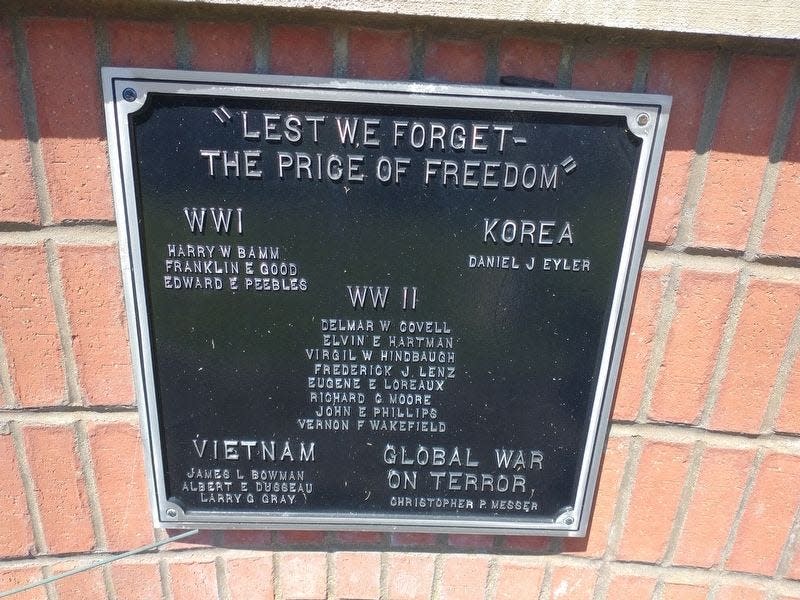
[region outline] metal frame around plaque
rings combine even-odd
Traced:
[[[661,158],[671,101],[668,96],[442,84],[414,82],[405,83],[127,68],[102,68],[102,74],[113,190],[120,243],[120,254],[135,383],[154,520],[157,527],[176,527],[407,531],[542,535],[580,537],[587,531],[632,304]],[[363,104],[387,104],[404,107],[442,107],[585,115],[624,116],[630,133],[642,142],[611,307],[588,430],[573,509],[554,519],[529,520],[491,516],[433,514],[396,516],[385,512],[285,512],[277,510],[252,512],[186,510],[166,498],[162,432],[159,420],[159,401],[154,381],[151,328],[148,318],[135,183],[136,167],[131,148],[131,116],[144,107],[151,93],[223,98],[270,98],[286,100]]]

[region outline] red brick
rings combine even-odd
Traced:
[[[52,427],[38,426],[26,426],[23,431],[25,449],[32,476],[37,502],[41,516],[47,550],[53,554],[88,551],[94,549],[95,541],[83,475],[77,455],[75,431],[71,426]]]
[[[72,336],[72,343],[82,391],[89,405],[130,405],[135,403],[126,322],[122,299],[122,288],[120,279],[118,251],[115,246],[96,246],[84,247],[62,246],[59,250],[62,277]]]
[[[445,555],[442,559],[442,576],[439,596],[440,600],[470,600],[483,597],[487,579],[489,566],[488,559],[484,557],[463,555]]]
[[[609,531],[614,520],[614,513],[630,448],[630,440],[626,438],[619,438],[611,437],[608,442],[604,455],[599,479],[599,483],[588,532],[586,538],[568,538],[563,540],[563,551],[594,557],[603,555],[607,547]]]
[[[719,247],[744,250],[756,207],[770,148],[791,75],[792,62],[787,59],[755,56],[738,56],[733,59],[727,88],[711,149],[703,191],[695,216],[694,245],[698,247]]]
[[[35,189],[32,178],[31,163],[22,114],[10,30],[0,23],[0,105],[3,109],[0,113],[0,178],[0,221],[40,223]]]
[[[13,569],[0,568],[0,592],[5,592],[43,579],[44,575],[40,568],[26,567]],[[47,600],[46,587],[40,586],[27,591],[13,595],[14,600]]]
[[[445,81],[467,83],[481,83],[485,81],[486,75],[486,51],[483,42],[478,40],[457,40],[437,39],[428,41],[424,61],[424,70],[425,78],[437,81]]]
[[[173,600],[218,600],[218,588],[215,564],[212,560],[208,562],[175,562],[169,565],[172,595]]]
[[[671,119],[667,132],[662,167],[648,239],[652,242],[667,245],[674,241],[686,192],[690,167],[695,156],[696,142],[714,59],[713,53],[709,52],[661,49],[654,51],[651,57],[647,79],[647,91],[651,93],[664,93],[672,96],[672,114],[680,117]]]
[[[334,556],[334,566],[335,570],[334,583],[334,597],[345,600],[350,599],[366,600],[373,599],[377,600],[380,596],[380,554],[372,552],[336,552]]]
[[[35,92],[39,132],[54,220],[113,220],[114,216],[108,172],[108,166],[93,25],[88,19],[30,19],[26,24],[26,29],[31,75]]]
[[[108,597],[101,569],[93,569],[59,580],[54,584],[59,600],[106,600]],[[59,562],[53,569],[53,574],[62,573],[84,565],[83,563],[71,562]]]
[[[499,47],[498,69],[501,76],[508,75],[548,81],[555,84],[557,77],[562,50],[559,44],[544,42],[535,39],[514,37],[501,40]]]
[[[667,269],[645,270],[640,275],[631,324],[627,339],[613,411],[613,420],[630,421],[636,420],[645,390],[645,378],[650,358],[657,325],[657,318],[666,282]]]
[[[764,589],[739,586],[727,586],[719,588],[715,596],[715,600],[764,600],[766,597],[766,593]]]
[[[25,493],[14,449],[11,435],[0,435],[0,473],[3,473],[3,484],[0,488],[0,515],[2,515],[2,525],[3,533],[0,537],[0,557],[28,556],[34,554],[34,543],[29,514],[25,498]]]
[[[62,354],[54,310],[49,291],[45,252],[43,246],[25,247],[3,246],[0,250],[0,264],[4,265],[0,271],[0,324],[12,381],[11,385],[18,402],[25,407],[61,404],[65,398],[65,381],[62,366]]]
[[[550,587],[550,596],[551,600],[590,600],[594,598],[594,589],[597,578],[597,572],[593,570],[585,568],[567,567],[555,567],[552,572]]]
[[[509,550],[535,553],[539,553],[543,552],[549,548],[551,543],[551,538],[540,536],[518,536],[514,535],[503,538],[503,547]]]
[[[657,377],[649,414],[650,420],[697,424],[702,413],[722,338],[723,331],[734,292],[737,273],[712,273],[683,270],[680,275],[675,316],[672,320],[662,364]]]
[[[657,580],[648,577],[626,576],[615,576],[610,582],[607,593],[606,600],[636,600],[640,599],[651,598],[653,594]]]
[[[673,526],[690,461],[691,448],[687,445],[655,442],[645,442],[642,452],[625,523],[625,527],[617,553],[617,559],[647,562],[657,562],[663,557]]]
[[[353,531],[344,531],[336,533],[337,540],[343,544],[352,545],[363,545],[367,546],[374,545],[378,545],[384,543],[386,539],[386,535],[379,532]]]
[[[800,285],[793,283],[779,283],[755,279],[750,283],[728,359],[727,368],[710,423],[710,428],[748,433],[760,433],[768,400],[796,317],[800,308]]]
[[[800,488],[797,484],[800,479],[800,457],[773,453],[767,456],[761,464],[754,488],[749,498],[740,522],[731,554],[725,566],[729,570],[747,572],[771,576],[775,574],[782,550],[787,540],[794,516],[800,504]]]
[[[714,448],[708,448],[704,453],[688,511],[673,559],[674,564],[695,566],[707,568],[719,565],[724,546],[727,542],[736,513],[739,507],[744,489],[754,457],[755,452]]]
[[[497,582],[495,600],[517,600],[538,599],[544,574],[544,567],[515,561],[503,560],[498,567]]]
[[[325,539],[325,532],[315,531],[276,531],[274,535],[276,543],[287,545],[316,545],[324,543]]]
[[[229,597],[236,600],[241,599],[265,600],[274,598],[272,566],[272,558],[271,554],[261,555],[255,558],[231,558],[227,560],[225,566],[227,586],[230,592]]]
[[[438,538],[436,534],[424,533],[392,533],[390,537],[390,545],[394,547],[422,547],[436,545],[438,541]]]
[[[329,28],[309,26],[283,25],[272,27],[270,31],[270,51],[269,56],[271,72],[281,74],[317,76],[330,76],[333,72],[333,34]]]
[[[122,551],[153,542],[153,530],[147,495],[147,484],[144,471],[144,457],[142,444],[137,427],[122,423],[93,423],[88,425],[88,435],[108,549],[112,551]],[[127,457],[123,462],[120,456]]]
[[[324,600],[327,595],[326,587],[327,573],[326,554],[319,552],[290,552],[281,554],[280,563],[280,578],[284,600]]]
[[[663,588],[661,600],[706,600],[709,591],[708,587],[701,585],[670,583],[666,583]]]
[[[395,30],[382,30],[355,28],[350,31],[348,39],[348,72],[351,77],[377,79],[408,79],[411,71],[411,35],[409,31]]]
[[[251,25],[246,23],[220,22],[194,22],[187,25],[187,30],[192,50],[192,56],[191,60],[193,68],[201,70],[232,72],[245,72],[254,70],[255,65],[253,43],[253,29]]]
[[[117,600],[162,600],[163,597],[159,567],[157,563],[144,564],[136,563],[126,563],[116,562],[111,565],[111,576]]]
[[[388,600],[427,600],[431,599],[435,557],[431,554],[393,553],[388,555],[387,564],[387,574]]]
[[[230,530],[222,532],[222,541],[221,545],[228,548],[241,548],[261,550],[265,549],[271,545],[272,541],[272,532],[268,531],[254,530]]]
[[[578,89],[601,90],[626,92],[632,89],[638,56],[638,49],[623,47],[600,47],[592,46],[579,49],[575,57],[572,76],[572,89]]]
[[[115,20],[107,23],[107,33],[110,51],[110,58],[113,65],[122,66],[161,68],[174,68],[176,64],[175,31],[174,26],[171,22],[126,21]]]
[[[796,110],[789,138],[779,168],[778,177],[761,242],[761,252],[768,255],[789,256],[796,257],[800,256],[800,211],[797,211],[797,199],[800,195],[800,110]]]
[[[478,550],[487,550],[493,548],[495,540],[494,536],[488,535],[471,535],[460,534],[456,535],[448,535],[448,545],[455,548]]]

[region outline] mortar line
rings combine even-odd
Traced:
[[[664,587],[664,583],[663,579],[659,577],[656,584],[652,598],[652,600],[663,600]]]
[[[541,586],[538,600],[549,600],[551,597],[552,567],[552,563],[545,563],[544,573]]]
[[[800,357],[800,309],[797,314],[784,350],[772,388],[769,395],[767,405],[761,426],[760,431],[771,432],[775,430],[776,421],[784,401],[795,361]]]
[[[77,372],[77,365],[72,344],[72,333],[68,315],[68,311],[64,295],[57,250],[53,242],[49,240],[44,243],[47,259],[47,270],[50,293],[52,299],[62,354],[62,361],[66,382],[67,404],[80,405],[82,398]]]
[[[31,524],[36,555],[47,554],[48,548],[44,532],[42,517],[38,504],[31,468],[28,460],[22,433],[16,423],[10,422],[9,427],[16,460],[23,486],[26,504]]]
[[[492,35],[488,39],[485,44],[486,67],[485,68],[485,81],[487,85],[499,85],[499,40],[496,35]]]
[[[710,585],[706,600],[715,600],[720,587],[719,581],[715,581]]]
[[[665,357],[671,326],[677,312],[677,295],[680,283],[679,268],[673,264],[666,275],[667,281],[660,299],[660,304],[656,321],[656,327],[650,354],[645,371],[645,382],[642,398],[635,421],[640,423],[646,422],[651,408],[654,392],[658,381],[660,369]]]
[[[109,600],[117,600],[117,596],[116,589],[114,585],[112,576],[111,571],[111,567],[108,565],[102,565],[101,570],[103,579],[106,590],[107,598]]]
[[[607,598],[611,579],[611,574],[609,564],[607,561],[603,560],[597,572],[597,577],[594,584],[593,597],[603,599]]]
[[[412,32],[411,55],[410,59],[411,61],[409,79],[417,81],[424,80],[424,64],[426,49],[426,41],[424,29],[418,28],[414,28]]]
[[[325,550],[326,570],[326,596],[327,600],[335,600],[335,565],[333,552]],[[328,532],[325,537],[332,536],[332,532]]]
[[[280,567],[283,552],[273,552],[273,565],[272,572],[273,586],[274,600],[283,600],[283,594]]]
[[[585,569],[598,569],[602,564],[607,564],[613,576],[623,575],[656,578],[665,577],[669,582],[684,583],[706,583],[717,581],[725,585],[764,586],[774,586],[778,589],[796,595],[800,594],[800,581],[779,578],[758,574],[688,566],[667,566],[631,561],[611,561],[604,563],[603,559],[570,555],[497,555],[506,556],[512,560],[523,559],[529,566],[541,568],[556,567],[573,567]],[[207,547],[170,550],[162,552],[150,552],[137,555],[133,564],[156,564],[161,559],[185,562],[190,561],[213,562],[218,556],[223,558],[242,557],[256,558],[263,555],[260,550],[247,550]],[[99,552],[90,554],[58,555],[49,555],[38,558],[13,559],[0,561],[1,566],[8,569],[53,566],[63,561],[70,561],[86,565],[94,563],[101,559],[115,557],[114,553]]]
[[[379,558],[380,571],[379,576],[379,600],[388,600],[388,553],[385,551],[381,551]]]
[[[97,70],[96,68],[98,89],[102,91],[103,87],[102,78],[99,67],[111,64],[110,57],[110,48],[107,31],[106,18],[99,17],[94,19],[93,25],[95,41],[95,49],[97,65]]]
[[[669,248],[661,249],[648,249],[645,258],[645,267],[652,268],[668,265],[676,265],[709,272],[737,272],[745,270],[751,274],[766,279],[800,280],[800,260],[797,261],[797,265],[781,265],[759,260],[750,262],[739,256],[724,256],[711,254],[689,253],[674,250]]]
[[[0,390],[2,390],[3,402],[3,407],[10,409],[17,407],[18,403],[14,389],[14,381],[11,374],[10,366],[2,332],[0,332]]]
[[[779,557],[775,574],[776,577],[785,578],[787,575],[796,552],[800,550],[797,540],[800,535],[800,507],[797,507],[795,513],[789,535]]]
[[[662,423],[647,423],[643,424],[623,423],[613,423],[611,430],[611,437],[637,437],[657,442],[691,444],[700,441],[711,447],[726,449],[751,450],[765,449],[777,452],[793,454],[800,454],[800,437],[777,434],[745,435],[730,432],[705,430],[678,424]]]
[[[706,252],[693,251],[689,253],[670,247],[650,247],[646,249],[645,266],[649,268],[677,265],[689,267],[700,270],[729,272],[747,269],[754,275],[768,279],[800,280],[800,259],[786,256],[786,264],[776,264],[775,257],[764,257],[758,256],[748,259],[742,256],[729,256],[716,254],[712,251]],[[0,223],[0,245],[37,245],[47,240],[52,240],[60,244],[91,245],[103,245],[118,244],[116,223],[109,221],[85,221],[77,223],[64,222],[46,226],[32,226],[16,223]]]
[[[720,555],[718,566],[720,570],[724,569],[731,555],[740,523],[742,519],[751,495],[754,489],[757,478],[766,453],[763,449],[759,449],[756,453],[742,495],[742,497],[731,525],[730,532]]]
[[[136,407],[129,407],[119,410],[82,410],[82,407],[49,406],[51,407],[38,407],[22,408],[0,409],[0,419],[15,420],[20,422],[46,425],[51,424],[67,424],[82,420],[94,422],[118,422],[135,423]],[[63,408],[68,408],[73,410],[58,410]]]
[[[678,424],[653,422],[635,423],[615,421],[611,423],[610,436],[615,437],[640,437],[649,440],[690,444],[700,440],[712,447],[740,449],[752,449],[765,448],[775,451],[787,453],[800,454],[800,435],[782,433],[742,434],[737,432],[715,431]],[[80,421],[95,423],[124,423],[138,425],[138,414],[135,407],[102,410],[92,407],[65,407],[71,410],[54,410],[50,407],[47,409],[0,409],[0,419],[25,425],[67,425]],[[446,549],[446,545],[441,545],[440,549]]]
[[[215,564],[215,571],[217,583],[217,592],[219,600],[232,600],[228,585],[227,576],[225,569],[225,564],[222,556],[217,556],[214,562]]]
[[[255,73],[268,73],[270,61],[270,33],[268,27],[263,19],[259,19],[255,25],[253,33],[253,42],[255,57]]]
[[[650,64],[652,52],[650,48],[645,47],[640,49],[638,54],[634,72],[634,77],[631,91],[635,93],[644,93],[646,89],[646,85]]]
[[[347,77],[348,73],[349,51],[349,41],[348,37],[349,29],[343,26],[335,26],[333,29],[333,36],[334,40],[333,49],[333,76],[341,78]]]
[[[556,88],[561,89],[570,89],[572,85],[572,78],[575,56],[575,46],[571,44],[563,44],[557,72],[556,81]]]
[[[623,535],[625,522],[626,522],[643,448],[642,440],[634,437],[629,441],[629,451],[620,485],[611,525],[609,529],[606,547],[601,557],[606,562],[616,559],[616,554]]]
[[[777,183],[782,159],[791,131],[794,111],[800,96],[800,67],[797,62],[794,67],[794,71],[787,90],[785,100],[781,109],[770,148],[757,203],[745,248],[744,257],[752,259],[758,254]]]
[[[187,23],[185,19],[179,19],[175,21],[174,33],[175,47],[176,65],[178,69],[192,69],[192,47],[187,28]]]
[[[53,223],[53,217],[52,206],[47,185],[47,178],[36,109],[37,105],[24,30],[18,18],[11,18],[10,25],[14,58],[23,119],[31,165],[31,169],[40,221],[44,226]]]
[[[484,592],[484,600],[495,600],[496,596],[499,577],[499,560],[497,556],[494,556],[489,559],[487,575]]]
[[[668,565],[672,563],[688,514],[696,485],[699,477],[705,446],[702,441],[697,441],[694,445],[687,475],[679,502],[678,509],[668,543],[667,547],[662,559],[662,564]]]
[[[48,600],[59,600],[57,590],[54,582],[51,582],[44,585],[45,589]],[[42,573],[44,578],[48,578],[54,575],[52,565],[42,567]]]
[[[162,597],[166,600],[173,600],[171,575],[167,561],[162,558],[158,562],[159,570],[161,578]]]
[[[729,52],[719,52],[713,64],[711,77],[706,94],[695,147],[695,153],[690,167],[686,191],[683,201],[680,221],[673,246],[683,249],[688,246],[691,238],[695,215],[703,192],[711,148],[719,116],[724,99],[729,77],[731,58]]]
[[[84,422],[78,421],[73,426],[75,437],[77,453],[83,478],[85,484],[90,512],[90,518],[95,535],[96,545],[108,550],[107,538],[99,500],[99,495],[95,470],[89,449],[88,436]]]
[[[441,588],[441,583],[443,568],[442,561],[443,563],[443,554],[439,552],[435,555],[434,562],[434,569],[431,586],[430,600],[440,600]]]
[[[700,418],[699,423],[703,428],[708,429],[709,423],[717,405],[723,380],[727,372],[729,358],[743,309],[749,284],[750,276],[747,271],[742,271],[737,279],[727,319],[723,328],[720,344]]]

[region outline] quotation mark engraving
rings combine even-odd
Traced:
[[[569,174],[577,168],[577,164],[571,155],[562,160],[560,164],[564,169],[565,173]]]
[[[212,111],[212,113],[222,124],[226,124],[232,117],[232,115],[224,105],[222,105]]]

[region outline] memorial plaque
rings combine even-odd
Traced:
[[[134,69],[104,69],[106,113],[130,334],[156,523],[165,527],[277,528],[452,531],[580,536],[586,532],[644,242],[670,103],[664,96],[337,80]]]

